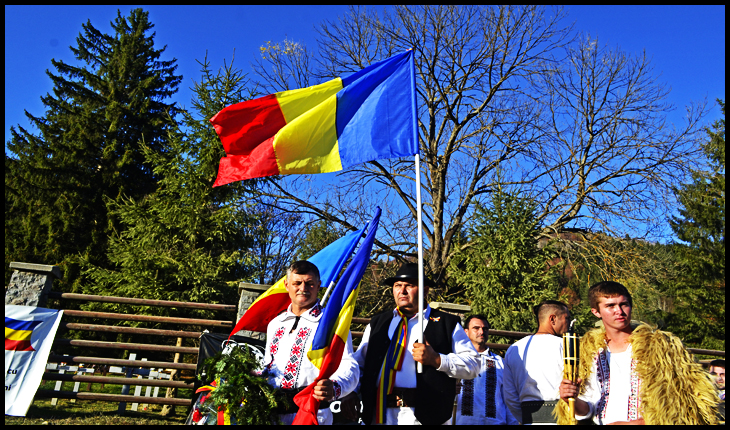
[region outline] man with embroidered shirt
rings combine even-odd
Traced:
[[[505,403],[512,414],[521,424],[554,424],[553,410],[559,400],[558,393],[563,371],[563,356],[562,335],[569,329],[570,313],[566,304],[556,300],[546,300],[532,308],[539,328],[535,334],[523,338],[511,345],[505,354],[503,380],[504,391],[503,395]]]
[[[560,388],[561,401],[556,408],[559,424],[566,424],[571,419],[567,405],[568,398],[575,398],[575,418],[579,420],[591,418],[597,424],[715,424],[717,399],[709,377],[683,346],[680,340],[670,333],[654,330],[644,323],[635,326],[631,325],[632,299],[626,287],[610,280],[593,285],[589,290],[588,296],[592,313],[602,321],[603,327],[589,331],[581,339],[578,383],[563,378]]]
[[[502,358],[487,347],[490,325],[486,316],[482,315],[470,315],[465,322],[466,332],[474,347],[479,354],[481,365],[479,374],[475,379],[462,381],[462,385],[458,397],[456,424],[461,425],[515,425],[519,424],[507,408],[503,400],[503,374],[504,366]]]
[[[433,309],[428,305],[424,310],[424,343],[418,343],[418,299],[420,293],[418,283],[418,264],[407,263],[400,267],[394,277],[384,280],[381,284],[391,286],[396,304],[396,309],[374,315],[366,328],[360,345],[355,355],[361,369],[361,395],[363,406],[363,424],[446,424],[451,422],[457,379],[472,379],[476,377],[479,367],[477,353],[463,329],[458,317]],[[424,298],[428,293],[428,287],[434,284],[424,276]],[[416,362],[423,364],[423,373],[417,373]]]
[[[319,374],[319,369],[310,362],[306,354],[311,348],[312,341],[322,314],[322,310],[317,297],[321,283],[318,267],[307,261],[297,261],[288,268],[285,283],[285,287],[291,300],[291,305],[268,324],[263,375],[268,376],[269,384],[285,392],[289,405],[282,405],[277,412],[283,424],[291,424],[298,410],[293,400],[294,396],[313,382]],[[314,397],[321,401],[317,416],[318,424],[332,424],[333,417],[329,407],[329,401],[344,397],[356,388],[359,376],[359,368],[352,355],[353,351],[351,335],[348,334],[347,344],[339,368],[329,379],[319,380],[314,389]]]

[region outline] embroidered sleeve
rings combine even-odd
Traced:
[[[337,381],[333,381],[334,395],[334,400],[339,400],[341,396],[342,390],[340,385]]]

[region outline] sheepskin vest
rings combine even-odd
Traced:
[[[644,418],[646,425],[699,425],[716,424],[717,395],[709,377],[684,347],[679,339],[668,332],[655,330],[643,323],[635,328],[629,339],[632,350],[632,374],[638,377],[639,391],[633,398],[637,400],[635,417]],[[580,351],[579,376],[584,381],[591,377],[592,365],[597,360],[599,365],[606,348],[604,327],[590,331],[580,339]],[[566,402],[560,400],[552,413],[557,417],[558,424],[570,424],[569,410]],[[580,388],[581,395],[586,389],[583,383]]]

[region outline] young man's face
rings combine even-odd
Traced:
[[[620,330],[630,327],[632,309],[628,297],[622,295],[614,297],[600,297],[598,300],[598,309],[591,308],[591,311],[594,315],[602,320],[605,327]]]
[[[393,284],[393,294],[396,305],[403,313],[410,316],[414,315],[418,312],[419,288],[416,280],[407,279],[403,281],[398,281]]]
[[[725,370],[723,367],[715,366],[711,366],[709,369],[709,373],[715,377],[715,382],[719,390],[725,390],[725,380],[724,382],[725,374]]]
[[[291,300],[293,306],[292,310],[296,311],[299,309],[309,309],[316,303],[318,291],[321,284],[319,277],[312,273],[302,274],[291,273],[285,281],[285,286]]]

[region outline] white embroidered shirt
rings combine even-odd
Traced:
[[[475,379],[461,381],[462,386],[458,397],[458,401],[456,425],[515,425],[520,424],[508,410],[503,400],[503,377],[504,365],[501,357],[487,349],[479,354],[481,365],[481,371]]]
[[[587,379],[585,391],[579,398],[587,402],[590,408],[590,414],[585,416],[575,415],[578,420],[592,416],[595,423],[601,425],[609,424],[618,421],[628,421],[640,418],[639,407],[641,400],[639,391],[641,382],[635,370],[636,363],[632,358],[632,348],[630,344],[627,349],[620,353],[612,353],[609,348],[601,348],[594,358],[591,370],[591,377]]]
[[[273,319],[269,324],[267,330],[267,338],[264,363],[264,374],[268,376],[270,385],[284,389],[299,389],[304,388],[314,382],[319,373],[319,369],[310,362],[306,354],[311,349],[312,341],[322,314],[322,308],[317,301],[314,307],[308,310],[298,317],[291,312],[291,305],[282,313]],[[335,400],[342,398],[354,390],[358,384],[359,376],[359,367],[353,357],[352,336],[348,334],[347,344],[339,368],[330,378],[333,382],[335,393]]]

